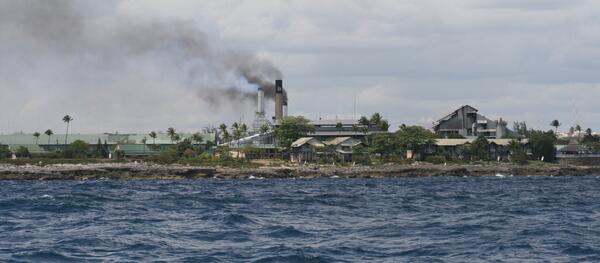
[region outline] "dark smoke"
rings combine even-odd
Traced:
[[[255,101],[256,87],[265,89],[265,97],[270,99],[274,98],[274,80],[282,78],[281,72],[269,61],[254,54],[222,49],[189,21],[162,21],[127,17],[111,16],[116,3],[111,1],[31,0],[0,0],[0,36],[1,48],[16,51],[14,57],[6,57],[5,61],[22,61],[23,65],[36,64],[39,57],[50,57],[48,60],[61,64],[65,61],[73,64],[80,68],[117,78],[125,66],[137,63],[143,68],[145,61],[150,61],[178,73],[180,84],[195,91],[205,101],[214,105],[244,101]],[[73,74],[72,81],[88,86],[98,85]],[[0,61],[0,70],[12,67],[14,63]]]

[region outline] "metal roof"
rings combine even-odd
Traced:
[[[349,146],[354,146],[358,145],[362,143],[362,141],[348,137],[337,137],[323,143],[326,145],[334,145],[334,146],[342,144],[346,144],[346,142],[350,141]]]
[[[463,145],[468,143],[472,143],[472,142],[477,139],[472,138],[470,139],[436,139],[436,145],[441,146],[456,146]],[[493,143],[497,145],[508,146],[513,139],[488,139],[488,143]],[[522,145],[528,143],[528,139],[523,139],[519,141]]]
[[[313,137],[302,137],[292,143],[291,147],[297,148],[295,147],[300,147],[308,143],[309,144],[316,147],[323,147],[325,146],[322,142],[317,139]]]

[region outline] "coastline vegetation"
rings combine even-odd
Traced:
[[[166,132],[173,145],[166,147],[160,147],[156,144],[157,134],[154,130],[148,133],[151,142],[143,138],[142,143],[154,151],[154,155],[134,157],[125,156],[125,152],[113,148],[99,140],[94,146],[80,140],[75,140],[59,151],[45,154],[33,154],[25,147],[21,146],[12,150],[0,143],[0,162],[16,164],[102,163],[139,161],[161,164],[182,164],[196,166],[251,167],[265,165],[289,165],[292,143],[299,138],[307,136],[314,132],[314,128],[305,117],[285,117],[272,131],[279,145],[274,151],[250,146],[240,146],[238,141],[248,135],[248,128],[246,124],[236,122],[229,127],[225,124],[221,124],[218,129],[224,144],[218,146],[211,141],[204,141],[202,135],[197,133],[188,138],[182,138],[175,128],[169,127]],[[359,121],[360,127],[353,128],[365,134],[364,143],[353,148],[351,162],[337,156],[335,149],[328,146],[318,149],[323,154],[321,159],[312,162],[316,164],[339,165],[365,165],[410,164],[417,162],[436,164],[490,164],[495,163],[534,164],[539,165],[540,161],[549,164],[556,162],[556,145],[566,143],[557,137],[558,128],[561,124],[558,120],[554,120],[549,124],[554,129],[546,131],[528,129],[525,122],[514,122],[514,129],[517,134],[502,138],[512,140],[508,146],[509,159],[493,159],[490,154],[491,143],[484,137],[479,137],[467,144],[458,146],[451,151],[435,146],[436,140],[442,139],[429,130],[419,126],[400,125],[396,132],[387,132],[389,124],[378,112],[369,117],[361,117]],[[577,140],[595,151],[600,151],[600,136],[594,135],[591,129],[586,129],[583,134],[581,126],[571,127],[571,134],[578,130]],[[68,135],[69,123],[74,119],[67,114],[63,118],[67,131],[65,139]],[[368,134],[370,126],[377,126],[384,132]],[[49,129],[42,133],[47,136],[49,143],[55,132]],[[41,134],[36,131],[33,135],[36,145]],[[261,127],[262,132],[270,132],[270,127]],[[520,142],[527,138],[527,148]],[[451,138],[465,138],[459,135],[452,135]],[[11,160],[13,153],[17,159]],[[335,126],[340,130],[341,123]]]

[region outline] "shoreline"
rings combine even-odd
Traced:
[[[274,179],[297,178],[303,179],[331,177],[350,178],[381,178],[404,177],[457,176],[487,176],[499,174],[503,175],[526,176],[575,176],[600,175],[600,166],[555,166],[498,164],[480,165],[434,165],[430,164],[408,165],[357,166],[353,167],[312,166],[302,167],[295,166],[285,167],[233,168],[221,167],[201,167],[178,165],[163,165],[147,163],[100,163],[96,164],[61,164],[41,166],[0,164],[0,180],[146,180],[168,180],[217,178],[222,179],[250,179],[259,178]]]

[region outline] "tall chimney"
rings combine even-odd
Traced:
[[[288,107],[287,98],[284,98],[284,103],[283,101],[282,109],[283,117],[287,117],[288,115]]]
[[[278,122],[282,119],[283,115],[283,105],[284,101],[283,90],[282,80],[276,80],[275,83],[275,118],[276,122]]]
[[[264,115],[264,91],[263,89],[259,87],[258,89],[257,104],[257,113],[263,113]]]

